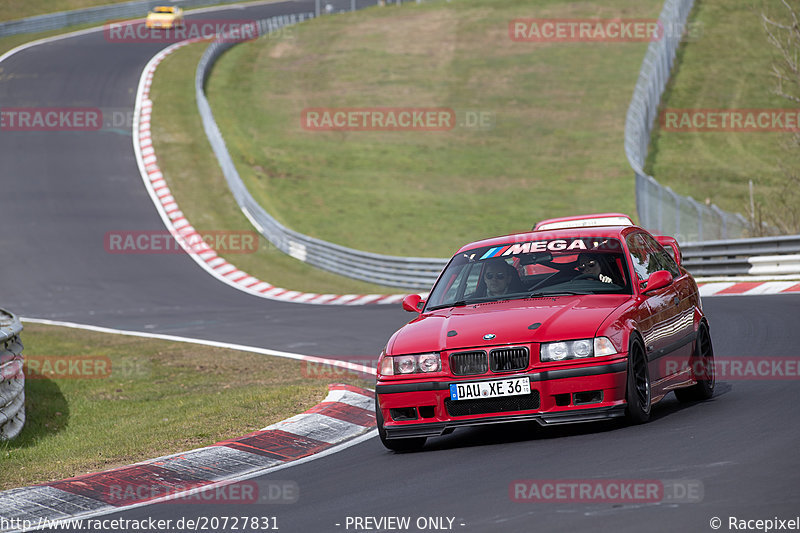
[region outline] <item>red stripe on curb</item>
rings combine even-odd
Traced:
[[[331,446],[331,444],[280,430],[268,430],[262,432],[258,432],[252,436],[216,444],[222,445],[242,451],[275,458],[284,461],[291,461],[317,453]]]
[[[166,469],[152,464],[133,465],[98,473],[85,475],[50,483],[49,486],[67,492],[101,501],[116,507],[126,506],[164,496],[173,492],[204,486],[213,482]]]
[[[336,402],[324,402],[305,412],[309,414],[315,413],[324,415],[361,426],[368,427],[374,426],[376,422],[375,414],[371,411],[358,407]]]
[[[733,285],[716,293],[717,294],[740,294],[759,286],[762,285],[762,282],[740,282]]]
[[[54,518],[68,518],[82,512],[125,508],[139,503],[172,497],[227,481],[236,481],[247,475],[334,448],[343,442],[368,435],[375,424],[368,410],[346,403],[342,400],[360,402],[360,398],[352,398],[353,393],[369,399],[374,394],[370,391],[343,384],[331,384],[328,391],[346,391],[341,401],[325,401],[308,411],[289,419],[296,429],[310,430],[317,439],[277,429],[257,431],[239,438],[223,441],[211,446],[144,462],[30,487],[24,487],[1,493],[0,496],[13,493],[10,501],[26,502],[27,513],[51,513]],[[353,423],[347,429],[340,424],[328,423],[318,427],[316,423],[319,416],[327,417],[331,420],[346,420]],[[243,461],[231,456],[229,449],[265,457]],[[65,492],[60,497],[41,490],[42,486]],[[80,505],[74,505],[67,493],[84,498]],[[329,438],[330,442],[319,440]]]
[[[800,292],[800,283],[798,283],[780,292]]]

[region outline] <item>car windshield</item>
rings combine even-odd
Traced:
[[[170,14],[171,14],[175,11],[173,7],[156,7],[154,10],[155,13]]]
[[[427,310],[485,302],[552,295],[597,294],[631,294],[630,278],[620,241],[612,238],[582,237],[576,238],[515,242],[473,249],[457,254],[450,262],[434,287],[426,305]]]

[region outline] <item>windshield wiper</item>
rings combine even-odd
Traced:
[[[446,308],[451,307],[460,307],[468,305],[469,303],[473,303],[474,302],[469,302],[465,300],[461,300],[456,302],[445,304],[440,305],[429,308],[429,310],[434,310]]]
[[[529,294],[527,298],[533,298],[549,296],[577,295],[587,295],[593,293],[586,292],[574,291],[558,290],[560,291],[544,292],[534,292]]]

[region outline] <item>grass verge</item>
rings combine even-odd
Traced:
[[[327,393],[327,383],[342,381],[370,388],[373,384],[353,378],[307,379],[301,362],[232,350],[26,323],[23,334],[24,354],[29,361],[43,361],[42,357],[102,356],[110,360],[110,376],[100,372],[94,380],[87,372],[74,379],[52,379],[28,368],[26,384],[26,426],[14,441],[0,443],[0,490],[55,480],[205,446],[225,439],[238,437],[304,411],[321,401]]]
[[[770,224],[781,225],[788,221],[787,231],[800,232],[800,194],[797,180],[790,182],[784,169],[800,169],[800,150],[791,144],[792,134],[773,132],[680,132],[665,131],[657,126],[653,134],[646,170],[662,184],[671,186],[676,192],[714,203],[726,210],[746,214],[750,213],[748,181],[753,179],[758,216]],[[699,0],[690,20],[699,31],[697,39],[683,45],[678,58],[678,65],[662,103],[662,109],[752,109],[797,108],[794,104],[774,94],[775,82],[771,75],[771,65],[776,59],[776,51],[769,44],[760,19],[762,3],[749,0]],[[781,14],[780,1],[763,2],[773,16]]]
[[[635,211],[632,174],[622,148],[625,116],[647,43],[544,43],[512,42],[507,23],[515,18],[657,18],[662,0],[568,1],[466,0],[369,9],[344,16],[328,17],[297,26],[276,39],[264,39],[233,47],[217,64],[208,83],[209,98],[233,159],[251,192],[266,209],[291,228],[335,243],[380,253],[446,257],[465,242],[487,236],[527,230],[538,219],[581,212]],[[464,123],[446,132],[310,131],[300,127],[301,110],[313,107],[448,107],[460,115],[467,110],[489,113],[493,120],[492,128],[470,128]]]
[[[207,44],[201,43],[187,46],[170,55],[159,66],[150,92],[154,104],[151,126],[155,149],[161,169],[179,206],[193,226],[199,230],[254,231],[253,227],[238,207],[230,191],[205,135],[194,97],[194,79],[196,66]],[[224,257],[238,268],[274,285],[301,291],[325,293],[397,293],[403,290],[364,283],[335,275],[312,267],[283,253],[262,238],[255,253],[240,254],[220,252]]]
[[[130,0],[4,0],[0,6],[0,21],[6,21],[20,19],[40,15],[59,12],[113,4],[126,2]]]

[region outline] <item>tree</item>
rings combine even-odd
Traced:
[[[777,55],[771,66],[772,74],[776,81],[774,93],[796,105],[800,103],[800,6],[792,6],[785,0],[773,1],[778,9],[776,15],[771,15],[762,9],[761,17],[768,41],[777,50]],[[787,179],[777,203],[783,212],[776,222],[782,231],[788,233],[800,231],[800,210],[798,198],[800,186],[800,177],[796,169],[782,165]],[[791,145],[786,149],[795,150],[800,147],[800,131],[795,131]]]

